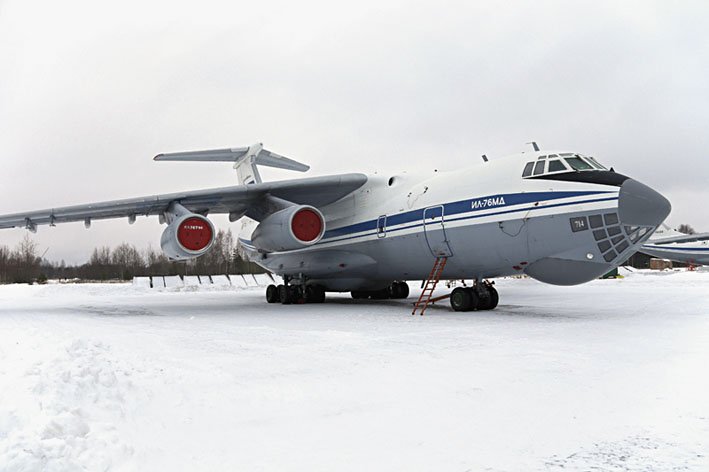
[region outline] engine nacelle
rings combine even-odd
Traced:
[[[200,256],[207,252],[211,247],[214,241],[215,232],[212,223],[206,217],[192,213],[188,213],[176,217],[168,226],[164,231],[161,237],[161,247],[163,252],[172,260],[189,260]]]
[[[251,238],[253,245],[260,250],[267,251],[283,251],[299,249],[315,244],[321,239],[325,231],[325,218],[319,210],[311,206],[301,205],[286,208],[270,215],[263,220],[254,231]]]

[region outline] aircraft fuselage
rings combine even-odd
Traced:
[[[370,175],[366,184],[341,200],[320,209],[326,220],[326,231],[319,243],[304,249],[263,254],[250,244],[247,228],[239,237],[241,248],[248,258],[275,273],[292,277],[304,277],[333,291],[372,290],[386,286],[394,280],[426,279],[436,257],[448,257],[443,279],[481,279],[520,274],[526,274],[543,282],[560,285],[572,285],[586,282],[606,273],[629,257],[669,213],[669,202],[653,190],[630,178],[608,171],[586,172],[580,182],[578,172],[521,177],[525,164],[538,162],[538,152],[479,164],[459,171],[415,174]]]

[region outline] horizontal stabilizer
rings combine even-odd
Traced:
[[[234,167],[237,171],[240,183],[244,184],[259,183],[261,179],[256,166],[259,165],[301,172],[309,171],[309,166],[264,149],[260,142],[249,147],[170,153],[160,154],[154,157],[155,161],[209,162],[234,162]]]
[[[244,146],[244,148],[222,149],[216,150],[194,151],[170,153],[159,154],[153,158],[155,161],[159,161],[208,162],[234,162],[240,158],[245,156],[249,148]]]

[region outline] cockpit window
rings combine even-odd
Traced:
[[[531,175],[532,175],[532,171],[534,166],[534,162],[528,162],[525,166],[525,167],[523,171],[522,177],[527,177]]]
[[[533,174],[536,175],[540,175],[544,173],[544,171],[545,161],[538,161],[535,166]]]
[[[546,158],[547,156],[545,155],[541,155],[543,156],[539,156],[538,159],[539,160],[547,159]]]
[[[589,162],[597,168],[601,170],[607,170],[606,168],[595,160],[595,158],[591,157],[585,157]]]
[[[551,172],[566,171],[567,169],[563,162],[555,159],[556,160],[550,160],[549,162],[549,166],[548,171]]]
[[[579,171],[586,170],[593,170],[593,167],[588,163],[583,160],[579,157],[572,157],[570,158],[565,158],[566,162],[575,170]]]

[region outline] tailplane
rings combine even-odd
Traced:
[[[233,162],[240,183],[244,185],[263,182],[258,170],[258,165],[302,172],[307,172],[311,168],[306,165],[264,149],[261,142],[248,147],[199,151],[158,154],[153,160],[158,161],[208,162]]]

